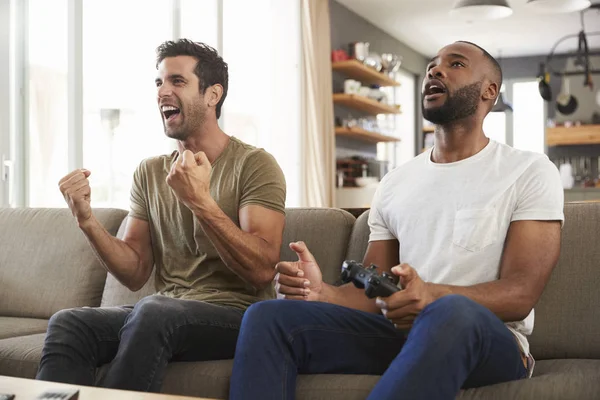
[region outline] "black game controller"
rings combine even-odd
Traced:
[[[343,283],[351,282],[358,288],[365,289],[365,293],[368,298],[387,297],[401,289],[394,283],[394,282],[391,276],[385,272],[381,275],[377,274],[376,270],[377,266],[372,264],[369,268],[364,268],[362,264],[351,260],[343,261],[341,279]]]

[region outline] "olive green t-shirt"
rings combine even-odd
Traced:
[[[221,259],[212,243],[205,234],[197,219],[185,205],[180,203],[165,181],[177,153],[169,154],[143,160],[135,171],[131,193],[131,210],[129,216],[149,221],[155,266],[155,287],[158,293],[175,298],[200,300],[244,309],[254,302],[275,297],[272,285],[264,290],[257,290],[229,269]],[[258,205],[285,214],[286,186],[284,176],[276,160],[267,152],[244,143],[237,138],[231,137],[228,145],[212,165],[210,188],[211,195],[224,213],[239,227],[239,210],[245,206]]]

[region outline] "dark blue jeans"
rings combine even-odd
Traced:
[[[158,294],[141,299],[134,307],[80,308],[63,310],[53,315],[50,320],[39,369],[36,379],[92,386],[96,379],[96,367],[112,362],[106,374],[100,382],[100,386],[141,391],[159,392],[161,387],[168,361],[200,361],[232,358],[244,310],[189,300],[172,299]]]
[[[245,314],[236,350],[230,393],[230,400],[253,399],[295,399],[297,374],[369,374],[382,376],[369,396],[370,400],[403,399],[454,399],[461,388],[471,388],[524,378],[526,372],[516,340],[503,322],[487,309],[463,296],[450,295],[441,298],[426,307],[416,319],[408,335],[398,330],[382,316],[325,303],[284,300],[271,300],[252,305]]]

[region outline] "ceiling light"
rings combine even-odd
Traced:
[[[590,0],[528,0],[527,6],[535,9],[542,12],[555,13],[567,13],[571,12],[580,11],[590,7],[591,3]]]
[[[450,12],[450,15],[456,16],[470,20],[484,19],[487,20],[504,18],[510,16],[513,12],[506,0],[458,0]]]

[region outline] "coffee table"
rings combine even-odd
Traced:
[[[15,400],[33,400],[42,393],[49,390],[72,389],[79,389],[79,400],[181,400],[200,399],[202,398],[149,393],[135,392],[131,391],[107,389],[50,382],[4,376],[0,376],[0,394],[15,394]],[[204,397],[203,400],[209,400]]]

